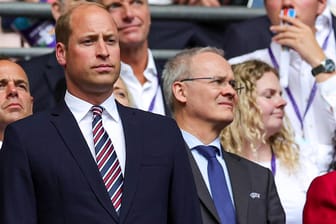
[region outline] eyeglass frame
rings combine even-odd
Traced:
[[[212,80],[208,83],[219,82],[218,86],[222,86],[221,83],[225,83],[225,85],[223,85],[223,87],[227,85],[228,84],[238,93],[236,94],[240,94],[242,89],[244,89],[245,88],[241,85],[238,84],[240,83],[235,80],[231,80],[227,81],[225,79],[227,78],[220,76],[211,76],[207,77],[201,77],[187,78],[179,80],[177,81],[182,82],[188,81],[203,80]]]

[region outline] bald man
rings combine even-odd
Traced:
[[[3,141],[4,131],[8,124],[32,114],[33,102],[33,97],[30,95],[28,79],[26,74],[21,66],[9,60],[0,60],[0,147]]]

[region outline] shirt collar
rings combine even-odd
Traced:
[[[200,140],[193,135],[181,129],[181,132],[184,139],[189,148],[192,149],[197,146],[200,145],[205,145]],[[221,146],[220,142],[220,138],[218,136],[214,141],[207,145],[208,146],[214,146],[218,148],[219,150],[220,156],[222,156]]]
[[[70,110],[73,114],[77,122],[79,122],[89,115],[91,116],[90,111],[90,110],[93,105],[73,95],[67,91],[66,90],[65,97],[65,101]],[[107,115],[111,117],[114,120],[118,122],[120,119],[117,108],[114,96],[113,97],[113,94],[103,102],[100,106],[104,107],[104,112],[106,111]]]
[[[332,29],[332,17],[331,12],[328,6],[327,6],[323,12],[322,13],[322,14],[317,17],[315,22],[315,26],[317,30],[317,32],[321,32],[323,30],[328,30]]]
[[[150,49],[148,49],[148,60],[147,65],[144,71],[144,75],[146,79],[150,82],[153,78],[157,79],[157,75],[158,76],[156,67],[153,55]],[[129,65],[123,62],[121,62],[121,74],[124,76],[133,76],[134,78],[134,73],[132,67]]]

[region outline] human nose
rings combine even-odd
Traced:
[[[9,84],[8,82],[7,89],[7,97],[17,97],[18,95],[17,87],[16,87],[14,83],[10,82]]]
[[[287,101],[281,96],[279,96],[276,101],[276,106],[280,108],[284,108],[287,104]]]
[[[123,11],[123,18],[125,19],[129,19],[134,17],[133,10],[131,6],[126,4],[125,6],[124,4]]]
[[[109,51],[107,45],[104,40],[105,39],[101,38],[97,41],[97,56],[102,57],[104,58],[109,57]]]

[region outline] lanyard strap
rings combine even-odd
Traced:
[[[271,170],[274,177],[276,173],[276,160],[275,155],[272,149],[271,164]]]
[[[310,108],[313,102],[316,95],[317,89],[317,85],[316,81],[315,81],[311,90],[310,91],[308,101],[303,114],[302,116],[298,106],[298,105],[289,87],[289,86],[285,88],[285,90],[294,109],[296,117],[297,117],[300,123],[301,130],[303,130],[304,126],[304,119]],[[278,71],[279,69],[279,65],[277,61],[271,48],[269,46],[268,51],[269,55],[271,59],[273,65]],[[329,38],[329,34],[325,41]]]
[[[158,81],[156,90],[154,95],[149,106],[148,110],[149,112],[153,112],[156,100],[157,95],[160,87],[160,80],[158,75],[157,74],[157,79]]]

